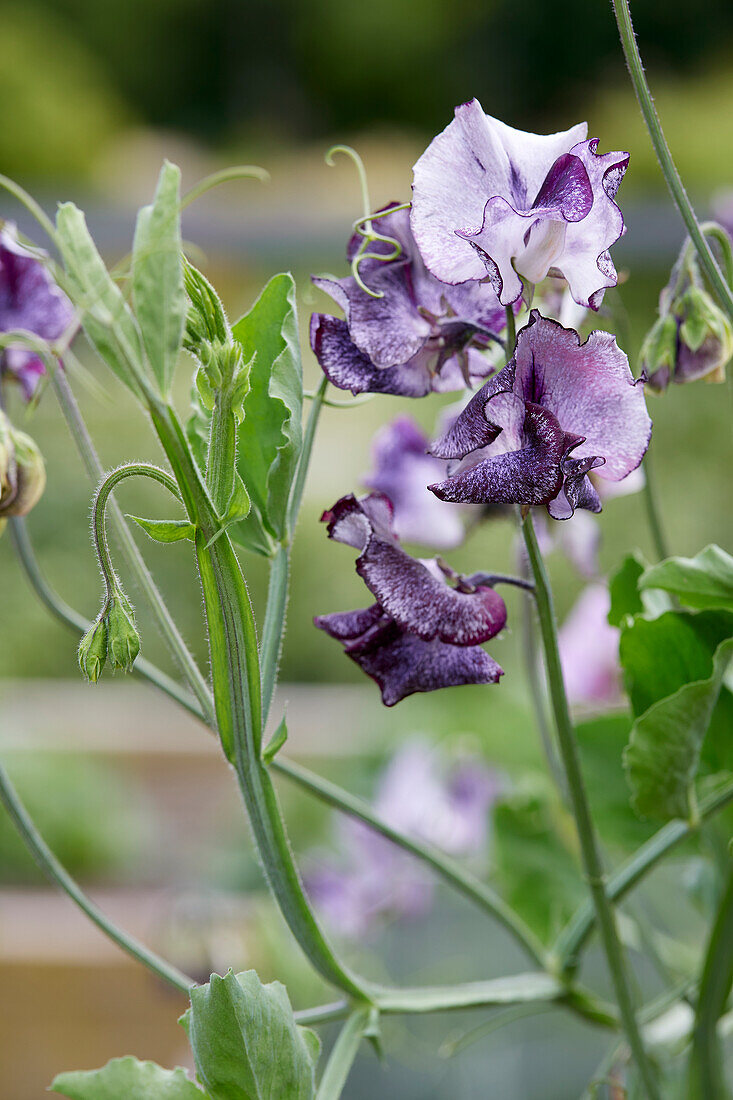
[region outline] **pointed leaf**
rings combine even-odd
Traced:
[[[103,359],[125,385],[137,393],[138,388],[129,364],[130,358],[142,374],[144,359],[141,338],[137,323],[120,290],[111,278],[88,231],[84,214],[72,203],[63,203],[58,208],[56,226],[59,247],[68,278],[66,288],[80,313],[84,329],[90,341]]]
[[[624,760],[636,810],[642,815],[665,819],[690,817],[694,786],[702,745],[721,691],[723,677],[733,652],[733,637],[720,642],[713,658],[711,674],[704,679],[685,684],[672,695],[653,704],[634,724]]]
[[[248,362],[255,356],[250,373],[250,389],[243,403],[244,418],[238,432],[238,468],[260,518],[261,524],[276,540],[285,536],[288,498],[302,444],[302,374],[293,277],[289,274],[280,274],[271,279],[251,309],[233,328],[233,335],[242,348],[243,361]],[[234,538],[249,546],[249,519],[231,531]]]
[[[225,519],[227,526],[233,522],[246,518],[250,511],[251,507],[251,502],[245,486],[239,474],[235,471],[234,488],[228,504]]]
[[[661,589],[674,594],[687,606],[698,608],[724,608],[733,610],[733,557],[716,545],[710,545],[693,558],[674,557],[646,569],[640,579],[639,585],[642,590]]]
[[[208,984],[194,987],[191,992],[191,1009],[185,1020],[199,1078],[213,1100],[264,1100],[271,1097],[286,1097],[290,1100],[312,1100],[315,1090],[315,1063],[317,1055],[311,1032],[296,1025],[285,987],[276,982],[263,986],[254,970],[236,976],[230,970],[224,978],[213,974]]]
[[[182,1068],[167,1070],[150,1061],[143,1062],[129,1056],[112,1060],[98,1070],[61,1073],[53,1081],[50,1090],[74,1100],[206,1100],[205,1093],[190,1080]]]
[[[186,520],[152,520],[128,514],[127,518],[131,519],[136,523],[155,541],[163,543],[171,543],[186,540],[194,541],[196,530],[195,525]]]
[[[287,741],[288,733],[285,716],[283,718],[271,738],[263,752],[263,762],[269,765],[277,754]]]
[[[182,342],[187,310],[187,301],[184,286],[180,214],[180,169],[166,161],[161,171],[153,204],[142,208],[138,215],[134,239],[132,265],[132,298],[148,359],[162,395],[168,396]]]

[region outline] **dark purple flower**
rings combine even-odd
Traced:
[[[571,610],[559,631],[559,647],[568,700],[571,704],[597,708],[611,707],[620,703],[622,698],[619,656],[619,630],[608,623],[610,600],[608,589],[604,584],[597,583],[586,587]]]
[[[436,498],[427,488],[428,483],[446,475],[446,463],[427,453],[429,440],[414,420],[401,415],[381,429],[374,438],[372,447],[373,469],[363,480],[364,485],[389,497],[393,507],[393,527],[399,540],[446,549],[456,548],[464,539],[464,528],[459,509]]]
[[[381,820],[411,837],[431,844],[457,857],[480,853],[486,846],[489,810],[500,789],[499,777],[478,759],[465,757],[449,767],[441,755],[422,740],[413,740],[398,750],[380,780],[374,807]],[[327,858],[306,875],[308,892],[337,932],[352,938],[366,934],[378,919],[390,915],[404,919],[424,914],[432,901],[433,883],[425,868],[383,837],[358,822],[340,817],[338,823],[340,845],[345,867]]]
[[[422,261],[411,235],[409,213],[404,209],[382,216],[373,223],[380,233],[398,242],[401,252],[395,259],[366,258],[358,267],[361,279],[379,298],[367,293],[352,275],[338,280],[313,278],[314,284],[328,293],[344,311],[345,321],[325,314],[313,314],[310,331],[311,345],[325,374],[335,386],[357,393],[372,392],[419,397],[434,391],[451,391],[487,376],[494,367],[481,353],[504,327],[506,315],[491,287],[468,282],[465,286],[445,285],[429,274]],[[394,249],[388,244],[378,241],[370,245],[368,252],[387,257]],[[362,238],[356,233],[348,244],[347,257],[351,262]]]
[[[353,494],[340,499],[322,518],[328,523],[328,536],[360,550],[355,568],[378,602],[366,609],[315,617],[315,625],[343,643],[345,652],[379,685],[385,705],[391,706],[412,693],[469,683],[495,683],[503,673],[500,667],[479,646],[498,633],[506,623],[506,606],[495,590],[459,578],[457,587],[451,587],[437,563],[415,560],[400,547],[392,529],[392,505],[384,494],[374,493],[357,501]]]
[[[533,311],[527,326],[519,333],[514,359],[473,397],[449,431],[433,445],[432,452],[439,458],[461,460],[448,479],[430,487],[440,499],[456,502],[545,505],[554,519],[568,519],[578,507],[600,512],[601,501],[588,475],[592,469],[599,478],[620,482],[639,465],[648,445],[651,429],[642,388],[634,382],[626,357],[611,334],[595,330],[583,344],[574,330],[569,330]]]
[[[0,331],[25,330],[50,341],[57,339],[65,332],[73,321],[74,311],[70,301],[53,280],[47,268],[38,257],[38,252],[32,252],[18,242],[15,226],[6,222],[0,233]],[[33,351],[20,348],[8,348],[2,353],[1,368],[21,383],[26,399],[32,397],[39,379],[45,372],[45,366],[41,358]]]
[[[608,249],[624,232],[623,217],[613,199],[629,162],[627,152],[596,154],[598,139],[586,140],[587,126],[583,122],[567,131],[544,136],[518,131],[485,114],[476,98],[456,108],[454,120],[431,143],[414,167],[412,230],[428,270],[445,282],[458,283],[489,278],[502,303],[509,304],[521,297],[521,276],[534,285],[550,273],[559,272],[567,281],[576,303],[598,309],[605,289],[616,285],[617,277]]]

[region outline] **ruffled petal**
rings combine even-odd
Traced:
[[[418,356],[411,361],[398,367],[379,369],[371,361],[351,340],[347,322],[328,315],[312,314],[310,326],[310,338],[311,346],[325,375],[334,386],[357,394],[369,392],[411,397],[422,397],[431,392],[431,375],[426,363]]]
[[[574,459],[601,457],[606,461],[597,472],[598,478],[620,481],[639,465],[648,446],[651,432],[651,421],[646,410],[643,387],[635,383],[626,356],[617,345],[614,335],[595,330],[583,344],[577,333],[533,311],[528,325],[519,333],[515,355],[516,371],[515,389],[527,400],[540,404],[554,414],[564,431],[584,438],[574,452]]]
[[[446,432],[430,445],[430,453],[437,458],[449,460],[463,458],[470,453],[484,448],[494,442],[503,426],[489,420],[486,410],[490,400],[500,394],[512,393],[514,385],[514,368],[511,364],[493,377],[473,396],[464,409],[453,421]]]
[[[337,612],[321,616],[314,617],[314,624],[334,638],[347,643],[359,638],[371,630],[383,617],[382,609],[377,603],[368,608],[345,612]]]

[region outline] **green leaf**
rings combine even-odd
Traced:
[[[662,589],[679,597],[682,602],[693,608],[723,608],[733,610],[733,557],[716,545],[709,545],[693,558],[673,557],[645,570],[639,582],[641,590]]]
[[[183,338],[187,307],[184,285],[180,217],[180,169],[166,161],[161,171],[153,204],[142,208],[138,215],[134,239],[132,263],[132,299],[148,359],[163,396],[168,396]]]
[[[504,897],[545,942],[549,942],[583,899],[585,892],[577,861],[573,852],[574,838],[571,820],[544,784],[537,783],[519,790],[495,805],[493,817],[493,850],[498,883]]]
[[[49,1089],[74,1100],[205,1100],[205,1093],[190,1080],[182,1068],[167,1070],[150,1061],[140,1061],[130,1056],[112,1060],[98,1070],[69,1072],[57,1075]]]
[[[633,851],[649,838],[655,827],[649,823],[640,821],[631,804],[630,793],[623,765],[623,754],[629,739],[633,719],[627,714],[611,714],[590,719],[576,725],[575,732],[580,752],[583,774],[595,822],[604,843],[618,849]]]
[[[241,345],[243,361],[253,360],[250,375],[250,389],[243,403],[244,417],[238,431],[238,468],[259,518],[259,525],[252,516],[231,530],[233,537],[244,545],[261,551],[263,530],[278,541],[285,536],[288,499],[302,445],[302,374],[293,277],[289,274],[279,274],[271,279],[251,309],[233,328],[233,337]]]
[[[313,1033],[295,1023],[285,986],[277,982],[263,985],[254,970],[235,975],[230,970],[224,978],[213,974],[208,984],[194,987],[191,992],[191,1008],[186,1024],[199,1078],[213,1100],[261,1100],[266,1097],[282,1097],[291,1100],[312,1100],[315,1090],[315,1067],[319,1050],[318,1040]]]
[[[733,638],[727,638],[716,648],[710,675],[703,679],[685,684],[673,694],[656,702],[635,721],[624,759],[635,808],[641,815],[666,819],[687,818],[694,813],[694,782],[698,767],[703,740],[710,724],[721,690],[723,678],[733,651]]]
[[[264,763],[269,765],[277,754],[287,741],[288,733],[285,716],[284,716],[263,752],[262,757]]]
[[[608,621],[610,625],[620,627],[628,618],[644,612],[650,617],[656,617],[671,607],[671,600],[660,591],[639,592],[639,579],[649,565],[638,551],[625,556],[618,570],[609,579],[610,606]]]
[[[227,526],[231,523],[240,520],[245,519],[249,513],[251,508],[251,502],[245,486],[239,474],[235,470],[234,487],[227,506],[227,510],[224,519]]]
[[[152,520],[128,514],[127,518],[131,519],[136,523],[155,541],[162,543],[170,543],[185,540],[194,541],[196,529],[195,525],[186,520]]]
[[[111,278],[88,231],[84,215],[73,203],[63,203],[58,208],[56,226],[59,247],[68,278],[66,288],[80,313],[84,329],[90,341],[103,359],[124,384],[137,393],[138,389],[130,363],[142,374],[144,361],[141,337],[136,321],[120,290]]]

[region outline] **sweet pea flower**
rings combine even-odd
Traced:
[[[571,704],[599,709],[618,705],[622,700],[619,656],[619,630],[609,624],[607,618],[610,607],[610,596],[605,584],[595,583],[586,587],[560,628],[558,639],[562,666],[568,699]]]
[[[372,446],[373,470],[361,480],[366,487],[385,494],[391,501],[393,509],[393,528],[398,539],[442,549],[456,548],[464,539],[464,527],[458,509],[436,498],[427,488],[428,483],[446,475],[446,464],[427,453],[429,439],[411,417],[399,416],[380,430],[375,437]]]
[[[518,131],[485,114],[475,98],[455,109],[455,118],[433,141],[414,166],[412,230],[426,266],[440,280],[451,283],[489,279],[503,304],[515,302],[522,294],[522,278],[535,285],[551,272],[563,275],[577,304],[598,309],[606,288],[615,286],[618,278],[608,250],[624,232],[623,218],[614,198],[630,159],[626,152],[596,153],[598,139],[586,140],[587,126],[584,122],[566,131],[544,136]]]
[[[448,432],[430,448],[436,457],[460,461],[448,479],[429,487],[442,500],[464,503],[513,503],[525,506],[544,505],[554,519],[568,519],[578,507],[598,513],[602,501],[587,474],[614,482],[623,480],[639,465],[648,446],[651,430],[642,388],[635,383],[626,357],[611,334],[595,330],[583,344],[576,333],[532,311],[528,325],[519,333],[515,355],[509,364],[474,396]]]
[[[421,739],[414,739],[399,749],[380,779],[374,806],[380,818],[409,837],[431,844],[456,857],[478,854],[486,847],[489,809],[501,789],[498,776],[479,760],[468,756],[449,765],[442,755]],[[306,875],[307,890],[333,930],[353,939],[366,934],[380,918],[391,916],[404,919],[422,916],[431,904],[434,883],[425,869],[400,849],[358,821],[338,817],[340,849],[344,864],[324,859]]]
[[[416,397],[458,389],[484,378],[495,368],[480,351],[494,341],[505,324],[505,313],[491,287],[470,283],[464,286],[444,285],[426,270],[412,238],[408,210],[397,210],[378,219],[379,232],[398,243],[400,254],[394,259],[365,258],[358,269],[363,283],[379,297],[366,292],[353,276],[340,279],[313,278],[314,285],[328,293],[345,313],[345,320],[318,313],[311,317],[310,344],[326,376],[333,385],[357,393],[370,392]],[[389,243],[375,241],[368,251],[387,257],[395,250]],[[351,262],[362,239],[355,233],[349,244],[346,256]]]
[[[385,494],[373,493],[359,500],[352,495],[341,498],[322,518],[328,525],[328,537],[359,549],[356,569],[377,601],[369,608],[315,617],[315,625],[343,643],[345,652],[379,685],[385,705],[392,706],[410,694],[470,683],[496,683],[504,671],[480,646],[495,635],[506,625],[506,608],[502,599],[492,588],[457,577],[457,586],[452,588],[437,561],[422,561],[412,558],[400,546],[392,528],[392,506]]]
[[[0,233],[0,331],[25,330],[50,341],[57,339],[65,332],[73,321],[74,311],[71,302],[54,281],[46,266],[38,257],[39,252],[32,252],[19,243],[15,226],[6,222]],[[46,372],[43,360],[32,350],[17,347],[4,349],[0,362],[0,369],[19,382],[27,399],[33,397],[39,378]]]

